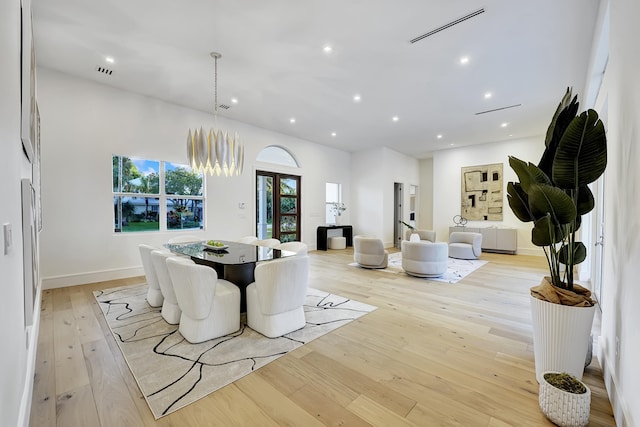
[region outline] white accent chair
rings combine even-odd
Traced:
[[[167,259],[173,256],[172,253],[158,250],[151,251],[151,257],[155,268],[159,283],[164,299],[162,306],[161,314],[167,323],[172,324],[178,324],[180,320],[181,310],[179,306],[175,295],[173,283],[169,274],[166,262]]]
[[[258,240],[258,238],[254,236],[246,236],[236,240],[236,242],[240,243],[249,244],[257,244]]]
[[[354,246],[354,261],[362,267],[373,269],[379,269],[386,268],[388,264],[388,253],[385,249],[382,240],[375,237],[355,236],[353,240]]]
[[[195,264],[192,260],[178,257],[170,257],[166,261],[170,277],[173,283],[176,297],[181,310],[179,331],[186,340],[191,343],[198,343],[230,334],[240,329],[240,290],[235,284],[223,279],[219,279],[215,270],[207,266]]]
[[[280,240],[274,238],[270,238],[268,239],[258,240],[256,244],[259,246],[274,248],[281,244]]]
[[[159,307],[163,304],[164,298],[160,288],[154,264],[151,258],[151,252],[157,248],[145,244],[141,244],[138,246],[148,287],[148,290],[146,298],[150,306],[155,307]]]
[[[402,260],[402,267],[407,274],[418,277],[439,277],[447,271],[448,255],[448,246],[446,242],[441,242],[433,243],[426,241],[407,241],[405,240],[401,242]]]
[[[476,259],[480,256],[482,252],[481,248],[482,244],[482,234],[473,232],[451,232],[449,239],[449,257],[461,259]]]
[[[419,240],[424,241],[429,241],[432,243],[436,242],[436,235],[435,231],[431,230],[412,229],[407,229],[405,233],[405,240],[410,241],[413,234],[417,234],[419,236]]]
[[[203,241],[204,240],[200,237],[196,235],[191,234],[189,235],[176,236],[168,240],[168,243],[171,244],[194,243],[195,243]]]
[[[247,323],[249,327],[270,338],[278,337],[304,327],[306,323],[303,305],[307,294],[309,270],[309,257],[305,255],[282,258],[258,264],[255,270],[255,281],[246,287],[247,309]]]
[[[285,242],[273,248],[286,251],[294,252],[298,255],[307,255],[308,248],[306,244],[298,241],[292,241],[288,242]]]

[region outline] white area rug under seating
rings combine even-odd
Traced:
[[[148,288],[145,284],[95,291],[94,295],[121,350],[152,412],[157,419],[181,408],[250,373],[293,350],[376,309],[370,305],[311,288],[308,289],[305,305],[306,326],[299,330],[274,339],[267,338],[244,325],[235,333],[199,344],[190,344],[179,334],[177,325],[168,325],[161,316],[160,309],[149,306],[145,299]]]
[[[454,284],[474,271],[487,263],[487,261],[481,260],[464,260],[452,258],[448,258],[448,264],[446,273],[439,277],[433,277],[421,279],[419,280],[429,280]],[[406,274],[402,268],[402,253],[400,252],[390,253],[388,257],[388,267],[385,269],[376,270],[384,272],[399,274]],[[358,263],[351,263],[349,265],[358,267]]]

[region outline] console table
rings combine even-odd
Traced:
[[[453,227],[449,227],[449,233],[456,231],[461,231],[481,233],[482,235],[482,251],[493,252],[515,254],[517,250],[517,229],[507,228],[488,227],[484,228],[455,226]]]
[[[317,245],[316,243],[317,250],[327,250],[327,231],[335,229],[341,229],[343,235],[346,239],[346,246],[349,247],[353,245],[353,233],[351,225],[328,225],[326,226],[318,226],[317,231]]]

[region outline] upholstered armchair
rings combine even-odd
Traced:
[[[292,241],[288,242],[285,242],[278,245],[273,248],[286,251],[294,252],[298,255],[307,255],[307,249],[308,249],[306,244],[298,241]]]
[[[448,247],[446,242],[441,242],[433,243],[426,241],[418,241],[414,242],[405,240],[401,242],[402,260],[402,267],[408,275],[420,277],[439,277],[447,271],[448,253]]]
[[[148,290],[146,298],[150,306],[154,307],[158,307],[163,304],[164,298],[160,288],[156,272],[151,256],[151,252],[157,249],[153,247],[145,244],[141,244],[138,246],[148,287]]]
[[[273,248],[281,244],[281,243],[278,239],[272,238],[267,238],[269,239],[257,240],[256,244],[259,246],[268,247]]]
[[[172,281],[167,268],[166,260],[174,255],[169,252],[157,250],[153,250],[151,253],[151,257],[155,268],[158,280],[164,299],[162,306],[161,314],[167,323],[172,324],[178,324],[180,320],[181,310],[177,302]]]
[[[412,229],[407,229],[405,233],[405,240],[410,241],[412,234],[417,234],[420,240],[424,240],[432,242],[436,242],[436,235],[435,231],[431,230]]]
[[[240,243],[249,244],[256,244],[257,246],[258,238],[254,236],[246,236],[236,240],[236,242]]]
[[[218,278],[216,271],[211,267],[195,264],[192,260],[178,257],[171,257],[166,260],[168,271],[174,286],[175,295],[181,311],[179,331],[185,339],[191,343],[197,343],[220,337],[234,332],[240,329],[240,289],[232,283]]]
[[[354,246],[354,261],[362,267],[375,269],[380,268],[386,268],[388,264],[388,253],[385,249],[382,240],[377,238],[361,236],[355,236],[353,240]]]
[[[451,232],[449,240],[449,257],[461,259],[477,259],[481,254],[482,238],[482,234],[473,232]]]
[[[282,258],[259,264],[255,268],[255,281],[246,287],[247,311],[247,323],[249,327],[270,338],[278,337],[304,327],[306,323],[303,306],[308,288],[309,262],[307,255]]]

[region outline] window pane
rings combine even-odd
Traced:
[[[198,199],[168,199],[166,204],[167,214],[167,229],[171,230],[176,229],[203,229],[203,211],[202,200]]]
[[[340,202],[340,184],[327,182],[326,185],[326,203],[336,202]]]
[[[113,176],[113,186],[114,192],[142,193],[151,194],[159,194],[159,168],[160,162],[156,161],[137,159],[124,156],[112,156]]]
[[[297,217],[295,216],[281,216],[280,219],[280,231],[283,232],[295,232],[297,227]]]
[[[290,234],[281,234],[279,239],[282,243],[291,241],[295,241],[296,234],[294,233]]]
[[[121,232],[159,231],[159,220],[158,216],[159,198],[143,197],[126,197],[116,196],[114,199],[114,232]]]
[[[282,178],[280,181],[280,194],[283,195],[296,195],[297,193],[297,181],[294,179]]]
[[[284,197],[280,199],[280,213],[286,214],[289,213],[297,213],[297,200],[296,198],[288,197]]]
[[[166,194],[201,196],[203,193],[203,177],[202,173],[192,171],[190,167],[183,165],[165,162],[165,190]]]

